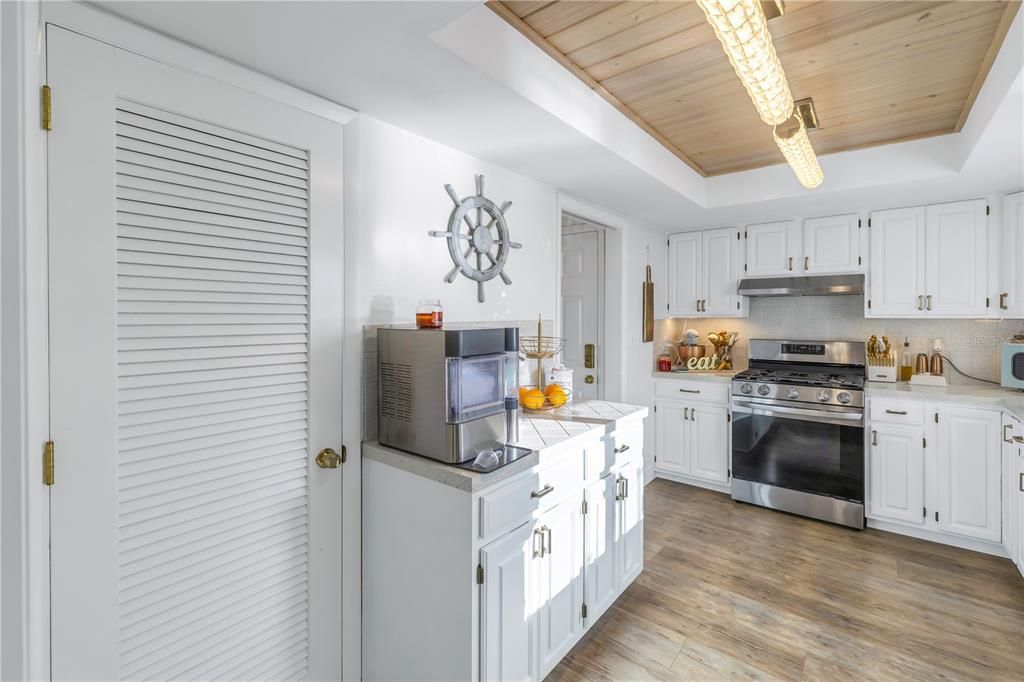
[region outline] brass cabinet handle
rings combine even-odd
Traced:
[[[316,464],[321,468],[328,469],[335,469],[346,460],[345,454],[345,448],[343,447],[341,456],[331,448],[325,448],[318,453],[315,459]]]
[[[1005,310],[1009,309],[1007,303],[1006,305],[1006,300],[1009,294],[1007,293],[1001,293],[999,296],[999,305],[1000,309]]]
[[[619,454],[627,451],[631,448],[630,447],[629,445],[622,445],[622,446],[614,448],[614,450],[613,450],[615,454]]]
[[[531,492],[531,498],[541,498],[551,493],[554,489],[551,484],[546,484],[543,488]]]
[[[872,445],[877,445],[877,431],[873,429],[872,434]]]
[[[788,270],[791,271],[793,270],[793,257],[789,257],[788,260]]]
[[[596,381],[593,375],[586,375],[584,378],[584,383],[588,384],[592,384]]]
[[[930,311],[932,310],[932,295],[928,295],[926,296],[927,302],[927,310]]]
[[[917,309],[921,312],[924,308],[924,296],[919,294],[918,299],[918,305]]]
[[[809,269],[809,257],[805,255],[804,264],[804,269],[805,271]]]
[[[1004,442],[1010,443],[1014,442],[1014,438],[1008,436],[1007,431],[1013,428],[1013,424],[1004,424],[1003,427],[1003,438]]]
[[[900,415],[908,415],[907,411],[904,411],[888,409],[886,411],[887,414]]]

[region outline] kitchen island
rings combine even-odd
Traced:
[[[587,401],[521,417],[519,445],[534,450],[528,455],[490,473],[474,472],[370,443],[363,446],[363,630],[364,676],[369,679],[543,679],[639,574],[643,566],[643,424],[648,408],[601,401]]]

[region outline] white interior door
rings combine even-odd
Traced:
[[[56,444],[56,481],[51,489],[52,673],[54,679],[279,679],[297,677],[340,679],[341,471],[318,469],[313,460],[319,448],[341,449],[342,231],[340,126],[268,99],[52,26],[48,28],[47,68],[56,114],[48,140],[50,285],[51,435]]]
[[[562,238],[562,333],[565,339],[562,362],[573,371],[573,397],[577,400],[596,399],[604,397],[600,373],[603,355],[603,344],[601,320],[603,249],[603,232],[598,229],[585,231],[564,232]],[[592,362],[588,363],[587,345],[593,345]]]

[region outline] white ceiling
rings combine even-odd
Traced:
[[[540,102],[524,89],[518,67],[524,62],[507,51],[495,62],[493,50],[497,37],[533,60],[538,50],[476,2],[403,1],[399,2],[172,2],[159,0],[151,2],[99,2],[99,7],[353,109],[541,181],[616,212],[668,230],[862,208],[880,202],[894,204],[950,198],[1024,186],[1024,140],[1020,124],[1024,97],[1019,76],[1005,100],[1000,96],[990,125],[983,126],[964,169],[945,152],[956,143],[943,137],[822,158],[828,184],[814,193],[800,191],[787,167],[778,166],[703,181],[677,160],[667,161],[638,129],[618,133],[613,141],[598,134],[564,114],[558,103]],[[870,169],[899,166],[890,161],[896,146],[922,168],[918,178],[892,176],[878,186],[886,173]],[[533,62],[563,91],[597,97],[566,72],[549,70],[551,63]],[[587,104],[588,119],[608,121],[621,128],[624,118],[602,101]],[[649,163],[631,151],[641,146]]]

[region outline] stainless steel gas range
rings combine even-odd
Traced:
[[[732,382],[732,495],[733,499],[857,528],[863,530],[865,493],[864,383],[866,374],[866,350],[864,342],[757,340],[750,340],[749,369],[736,375]]]

